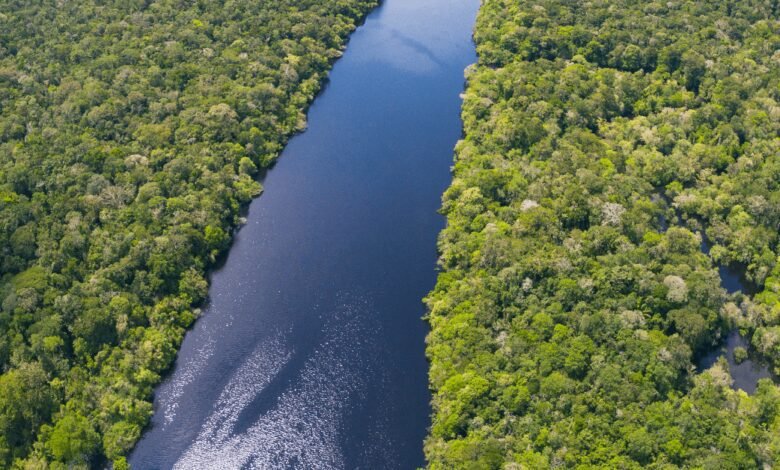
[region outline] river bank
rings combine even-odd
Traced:
[[[422,448],[430,413],[424,341],[427,330],[420,318],[425,312],[420,300],[435,282],[436,238],[445,221],[437,214],[441,194],[449,183],[452,149],[461,134],[460,104],[464,68],[476,60],[470,32],[479,2],[388,0],[370,15],[352,37],[344,56],[335,64],[327,86],[309,110],[307,131],[293,138],[264,181],[265,195],[253,202],[223,267],[215,272],[203,316],[184,340],[173,374],[156,390],[153,423],[131,457],[135,468],[413,468],[424,463]]]

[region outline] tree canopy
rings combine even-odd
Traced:
[[[176,350],[207,292],[206,275],[240,223],[240,207],[262,191],[254,175],[273,162],[289,135],[305,127],[305,109],[319,90],[333,60],[339,57],[348,35],[376,0],[181,1],[177,0],[36,1],[0,0],[0,373],[0,468],[81,468],[114,462],[114,468],[127,468],[125,458],[152,414],[151,392],[173,360]]]
[[[695,0],[669,1],[484,0],[475,33],[480,62],[467,70],[468,85],[463,104],[464,138],[457,144],[453,183],[442,199],[448,223],[439,241],[441,270],[436,288],[427,298],[431,330],[427,344],[434,411],[433,424],[424,447],[432,468],[770,468],[780,464],[780,389],[766,378],[753,396],[734,389],[725,360],[700,373],[695,363],[737,326],[752,342],[752,347],[780,369],[780,276],[778,234],[780,227],[780,60],[780,25],[777,2]],[[718,265],[742,270],[758,292],[729,295],[720,285]],[[703,236],[713,245],[709,256],[701,251]]]

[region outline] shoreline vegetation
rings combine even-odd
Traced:
[[[441,272],[436,287],[426,300],[431,331],[427,341],[434,415],[425,450],[431,468],[771,468],[780,464],[780,389],[769,379],[762,379],[753,395],[734,389],[725,358],[699,373],[696,361],[720,345],[735,327],[749,343],[750,351],[780,370],[780,138],[780,4],[760,1],[650,1],[484,0],[474,34],[480,61],[468,70],[463,109],[464,138],[457,144],[453,183],[443,196],[443,210],[448,222],[439,239]],[[744,277],[758,292],[730,294],[720,286],[719,266],[744,266]],[[701,253],[702,231],[712,246],[709,254]]]
[[[305,110],[322,87],[332,63],[341,55],[349,35],[379,2],[371,0],[249,2],[242,0],[66,2],[0,0],[0,362],[0,468],[88,468],[109,464],[115,469],[127,468],[126,457],[149,421],[153,388],[172,364],[179,345],[208,292],[207,273],[230,245],[231,235],[240,223],[242,208],[262,190],[255,175],[272,164],[290,135],[305,128]]]
[[[480,62],[467,69],[462,113],[464,134],[457,146],[452,184],[442,198],[447,224],[439,238],[441,273],[426,301],[431,330],[426,342],[434,418],[424,449],[431,469],[610,468],[772,468],[780,465],[780,387],[765,377],[751,394],[736,389],[725,357],[701,371],[695,365],[739,331],[734,363],[759,359],[780,375],[780,45],[780,2],[753,0],[483,0],[474,33]],[[80,2],[0,0],[0,467],[22,469],[128,468],[127,456],[150,421],[154,388],[172,365],[181,342],[208,293],[207,276],[227,250],[249,202],[263,191],[257,177],[272,165],[290,136],[306,127],[306,112],[353,31],[379,0],[180,1],[118,0]],[[727,292],[718,270],[738,270],[743,292]]]

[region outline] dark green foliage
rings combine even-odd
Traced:
[[[469,71],[463,110],[465,137],[457,146],[454,182],[444,195],[443,210],[449,221],[440,238],[442,273],[427,301],[432,329],[427,342],[435,418],[425,448],[432,468],[768,468],[780,465],[779,389],[765,380],[754,397],[733,390],[725,361],[700,374],[693,367],[699,356],[720,342],[728,331],[738,325],[751,335],[756,349],[780,362],[780,268],[777,263],[780,222],[780,94],[780,23],[771,1],[657,1],[485,0],[474,32],[481,61]],[[761,292],[753,300],[743,295],[729,296],[721,287],[716,264],[742,266]],[[711,257],[701,253],[702,229],[713,244]]]
[[[104,465],[109,458],[119,469],[152,413],[150,396],[162,373],[170,366],[184,332],[198,314],[193,309],[207,294],[206,271],[227,247],[240,219],[239,208],[262,190],[252,176],[272,163],[288,137],[305,126],[305,110],[357,22],[376,4],[376,0],[183,1],[79,1],[73,2],[0,0],[0,371],[0,467],[69,468]]]

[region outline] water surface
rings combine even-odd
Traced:
[[[738,329],[729,330],[724,342],[706,354],[699,360],[698,365],[699,370],[705,370],[713,366],[721,357],[725,357],[732,380],[732,388],[743,390],[749,394],[753,394],[757,390],[759,380],[766,378],[774,378],[766,361],[761,359],[752,349],[749,340],[740,334]],[[719,274],[722,288],[730,295],[739,294],[753,296],[759,289],[746,278],[744,266],[733,265],[735,266],[718,266]],[[749,352],[749,357],[738,362],[735,356],[735,348],[743,348]],[[701,250],[706,254],[710,254],[711,242],[702,234]]]
[[[239,231],[224,267],[213,274],[209,303],[192,331],[186,336],[172,373],[156,391],[153,423],[130,458],[134,469],[330,468],[411,469],[423,464],[422,444],[430,414],[421,299],[435,283],[436,237],[445,222],[436,212],[449,181],[453,147],[461,133],[459,94],[463,87],[463,68],[476,60],[471,32],[479,0],[386,0],[355,33],[344,56],[334,65],[329,84],[309,111],[309,130],[292,139],[277,164],[264,179],[265,194],[249,206],[247,225]]]
[[[725,338],[697,359],[696,364],[698,371],[704,371],[716,364],[721,358],[725,358],[732,381],[732,388],[742,390],[749,394],[753,394],[757,390],[759,380],[766,378],[774,378],[768,363],[753,350],[748,339],[741,335],[739,329],[733,329],[725,333]],[[722,289],[735,301],[741,296],[753,297],[759,290],[757,286],[746,278],[746,267],[738,264],[728,266],[718,265],[719,278]],[[709,257],[713,245],[704,232],[699,232],[701,239],[700,250]],[[738,362],[735,356],[735,351],[738,347],[748,351],[748,357]],[[667,206],[671,206],[671,200],[662,193],[653,196],[653,201],[663,201]],[[666,216],[662,214],[659,220],[662,231],[668,230],[669,224]],[[680,214],[675,210],[674,218],[681,220]]]

